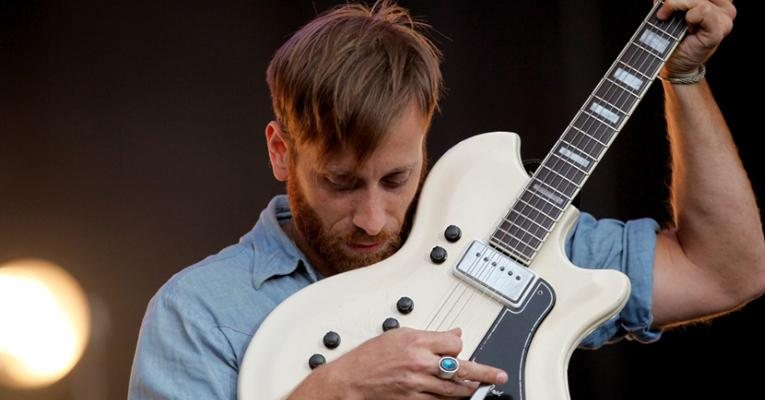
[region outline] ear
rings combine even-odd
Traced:
[[[275,178],[280,181],[286,181],[288,174],[288,168],[289,162],[288,158],[289,154],[289,148],[287,143],[284,138],[283,132],[279,124],[275,121],[271,121],[267,126],[265,131],[270,161],[273,173]]]

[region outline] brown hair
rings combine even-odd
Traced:
[[[437,106],[441,89],[440,52],[423,32],[428,26],[413,20],[407,10],[387,0],[381,0],[370,7],[359,4],[346,4],[322,14],[303,27],[278,49],[267,70],[267,80],[271,93],[274,112],[288,142],[319,144],[324,156],[345,149],[351,149],[362,163],[387,133],[390,125],[412,101],[416,102],[429,124]]]

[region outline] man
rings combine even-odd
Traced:
[[[425,169],[425,139],[440,93],[439,51],[418,31],[404,9],[383,1],[370,8],[348,4],[310,22],[279,48],[267,71],[276,119],[266,126],[266,139],[274,176],[287,184],[288,197],[276,196],[262,214],[255,228],[234,245],[176,275],[153,297],[143,323],[131,377],[129,398],[235,398],[238,369],[250,339],[269,312],[291,294],[317,280],[387,258],[400,246]],[[603,325],[584,341],[589,348],[626,337],[648,342],[657,340],[663,328],[717,315],[737,308],[765,292],[765,243],[754,197],[727,128],[703,78],[703,65],[732,27],[735,9],[729,0],[668,0],[659,13],[661,18],[685,10],[690,32],[661,73],[674,163],[672,200],[675,227],[659,231],[655,220],[597,221],[583,213],[566,247],[576,265],[615,268],[625,271],[633,283],[633,296],[618,318]],[[437,360],[444,354],[458,354],[461,346],[460,331],[428,332],[402,328],[384,333],[312,372],[291,394],[291,399],[426,399],[469,396],[479,382],[502,383],[509,379],[503,370],[463,360],[457,380],[438,378]]]

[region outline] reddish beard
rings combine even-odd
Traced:
[[[294,226],[304,242],[319,256],[329,270],[337,272],[342,272],[373,264],[379,262],[395,253],[401,245],[401,232],[393,232],[385,230],[374,236],[367,235],[361,228],[356,228],[352,233],[340,236],[331,234],[323,225],[317,213],[308,203],[303,193],[294,170],[290,168],[287,184],[287,190]],[[380,248],[374,252],[364,253],[354,252],[348,247],[352,243],[373,243],[381,243]]]

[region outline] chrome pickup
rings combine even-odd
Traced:
[[[502,253],[479,241],[473,241],[459,262],[454,268],[454,272],[457,276],[484,291],[489,293],[512,309],[519,309],[530,292],[529,288],[535,283],[538,278],[536,274],[524,266],[517,263]]]

